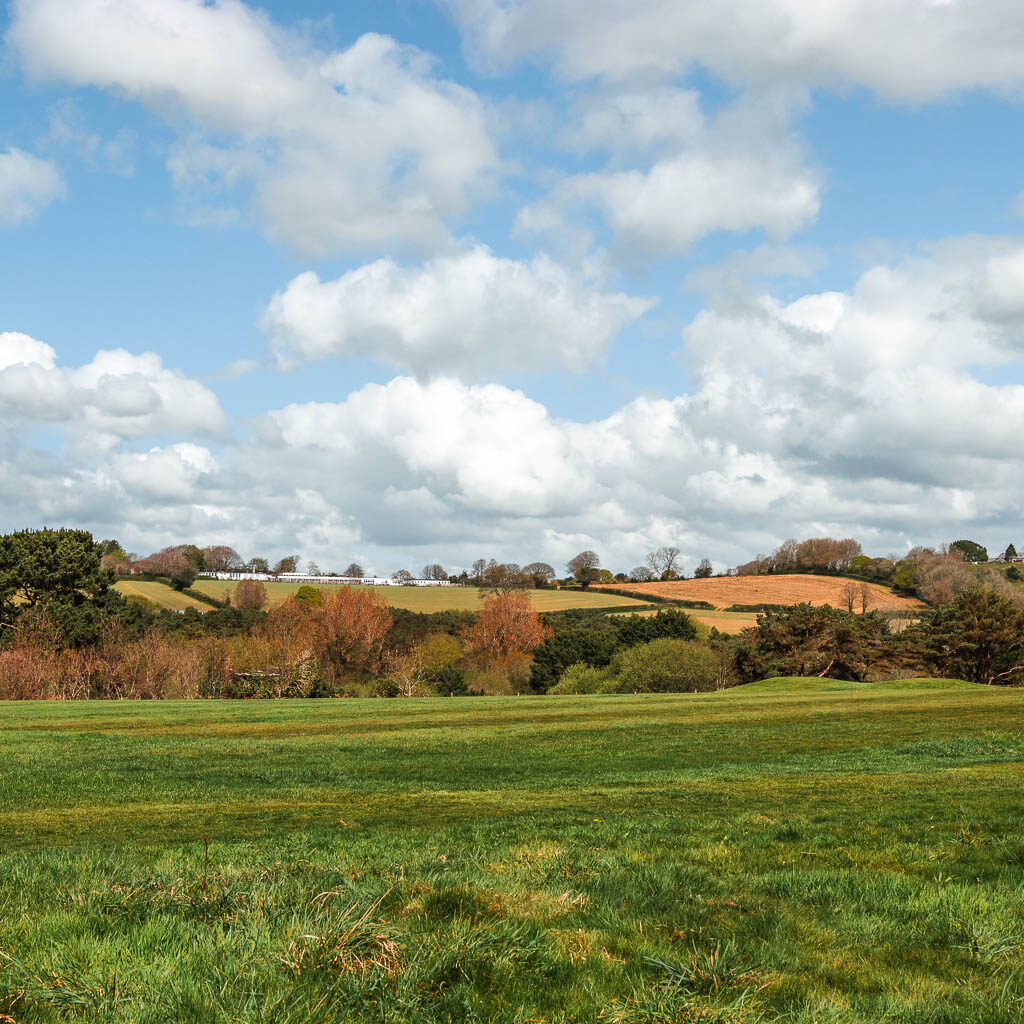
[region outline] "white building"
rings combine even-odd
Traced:
[[[312,575],[294,572],[275,575],[267,573],[237,572],[200,572],[199,578],[235,581],[240,580],[255,580],[265,582],[273,582],[277,581],[302,584],[327,585],[401,586],[452,586],[449,580],[412,579],[405,582],[385,577],[357,577]]]

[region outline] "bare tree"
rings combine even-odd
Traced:
[[[556,577],[556,573],[554,569],[550,564],[542,562],[532,562],[523,567],[523,573],[533,578],[535,586],[543,586],[552,582]]]
[[[867,612],[872,596],[871,590],[867,583],[861,583],[859,592],[860,604],[860,609],[862,614]]]
[[[353,562],[346,569],[342,575],[346,577],[355,578],[363,578],[366,574],[362,566],[357,563]]]
[[[205,557],[207,570],[215,572],[237,572],[244,570],[244,562],[237,552],[231,547],[224,545],[205,547],[203,553]]]
[[[588,549],[577,554],[566,564],[569,570],[581,585],[585,588],[598,577],[598,570],[600,566],[600,557],[593,551]]]
[[[422,578],[432,580],[444,580],[448,579],[448,574],[440,564],[435,563],[424,566]]]
[[[406,584],[413,580],[413,576],[407,569],[400,569],[393,573],[391,578],[399,583]]]
[[[261,581],[244,579],[237,583],[232,598],[232,602],[235,607],[243,611],[260,610],[266,606],[268,599],[266,588]]]
[[[633,581],[640,582],[646,582],[651,581],[657,578],[655,573],[647,566],[638,566],[633,569],[630,574]]]
[[[483,582],[483,577],[488,565],[487,559],[476,559],[472,565],[472,569],[474,581],[477,586],[481,586]],[[493,558],[490,562],[494,563]]]
[[[708,578],[713,574],[713,567],[710,561],[706,558],[703,558],[696,568],[694,574],[695,578],[699,579]]]
[[[283,573],[293,573],[297,571],[298,564],[300,560],[300,556],[296,555],[290,555],[284,557],[277,563],[272,571],[274,575],[279,575]]]
[[[842,598],[848,611],[852,613],[854,610],[856,601],[858,594],[858,587],[851,581],[846,583],[842,590]]]
[[[666,546],[649,553],[646,559],[647,564],[655,574],[661,577],[671,574],[678,575],[678,567],[681,551],[675,546]]]

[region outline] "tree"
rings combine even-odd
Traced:
[[[579,663],[598,668],[608,665],[618,645],[620,635],[613,629],[570,628],[561,630],[548,637],[534,652],[530,684],[535,693],[543,693],[556,684],[566,669],[571,665]]]
[[[422,578],[430,580],[448,580],[448,574],[440,564],[435,563],[424,566]]]
[[[203,551],[207,570],[214,572],[239,572],[244,570],[244,563],[237,551],[226,545],[207,546]]]
[[[403,585],[410,583],[413,579],[412,573],[405,569],[401,569],[393,572],[391,579]]]
[[[703,558],[699,563],[694,572],[694,577],[699,579],[708,578],[713,574],[713,567],[711,563],[707,558]]]
[[[259,556],[254,556],[249,562],[247,566],[247,571],[254,573],[267,574],[271,573],[269,563],[266,559]]]
[[[300,559],[299,555],[289,555],[280,559],[272,571],[273,575],[279,575],[285,573],[295,573]]]
[[[487,592],[501,592],[515,590],[521,590],[531,585],[532,579],[514,563],[498,563],[491,559],[484,571],[479,585]]]
[[[883,644],[889,633],[887,622],[875,613],[858,615],[828,606],[815,607],[805,603],[788,608],[766,610],[758,615],[756,626],[742,631],[743,644],[736,653],[736,668],[743,682],[778,676],[824,676],[857,681],[865,678],[873,666],[886,656]]]
[[[550,632],[534,609],[527,594],[520,590],[493,593],[485,598],[475,623],[463,629],[462,636],[468,650],[498,655],[506,655],[515,652],[529,653],[543,643]]]
[[[266,588],[261,581],[244,579],[238,582],[232,595],[231,602],[234,607],[242,611],[257,611],[265,608],[268,600]]]
[[[630,574],[632,579],[637,582],[649,582],[656,578],[655,574],[648,566],[638,566],[633,569]]]
[[[567,563],[567,567],[572,575],[585,589],[597,576],[597,571],[600,565],[600,558],[593,550],[584,550],[576,555]]]
[[[20,531],[0,537],[0,611],[5,618],[18,614],[20,610],[41,605],[61,603],[75,605],[102,600],[113,582],[113,574],[100,568],[102,552],[88,531],[73,529],[42,529]]]
[[[672,637],[663,637],[644,644],[630,648],[616,655],[612,662],[611,671],[616,680],[611,689],[616,692],[706,692],[716,689],[722,666],[718,656],[708,647],[699,643]]]
[[[918,625],[905,631],[907,643],[917,650],[931,669],[944,675],[987,684],[1016,682],[1024,670],[1024,613],[1008,598],[988,589],[974,588],[960,593],[952,600],[935,611]]]
[[[298,588],[294,595],[296,600],[302,604],[311,605],[316,605],[321,604],[324,598],[323,590],[319,587],[308,584],[304,584]]]
[[[360,564],[353,562],[347,567],[342,575],[351,578],[362,578],[366,576],[366,574],[363,568]]]
[[[487,559],[476,559],[472,565],[472,573],[476,587],[483,585],[483,577],[488,565]],[[495,564],[493,558],[490,563]]]
[[[315,561],[310,561],[307,566],[306,574],[310,576],[318,576],[322,575],[321,571],[318,565]]]
[[[550,564],[543,562],[532,562],[523,567],[522,571],[528,576],[532,577],[535,587],[543,587],[548,586],[556,579],[556,573],[554,569]]]
[[[374,590],[344,586],[336,588],[315,611],[316,617],[315,644],[322,663],[325,678],[332,683],[339,675],[347,672],[374,673],[382,664],[384,640],[393,623],[391,611],[382,598]]]
[[[951,550],[958,550],[962,555],[965,561],[977,564],[988,561],[988,556],[987,549],[981,545],[973,541],[965,539],[961,539],[953,542],[950,546]]]
[[[655,575],[665,579],[668,572],[676,575],[667,578],[678,578],[680,550],[673,546],[665,546],[648,553],[646,560],[647,564]]]
[[[1010,561],[1017,557],[1017,551],[1012,541],[1007,547],[1002,558],[1006,561]]]
[[[617,627],[617,646],[623,648],[651,642],[656,639],[667,637],[688,640],[697,640],[697,630],[693,621],[686,613],[676,609],[664,609],[652,616],[630,615],[615,616]]]

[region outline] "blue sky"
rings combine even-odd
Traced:
[[[244,555],[299,553],[327,568],[358,560],[381,573],[437,561],[454,568],[481,557],[560,564],[586,546],[625,571],[666,543],[724,569],[791,536],[852,535],[877,554],[971,536],[997,550],[1021,539],[1019,439],[1024,425],[1024,246],[1021,229],[1024,12],[1011,2],[732,0],[718,4],[456,0],[355,4],[316,0],[258,5],[226,0],[14,0],[6,7],[0,63],[0,527],[80,524],[143,553],[174,542],[230,543]]]

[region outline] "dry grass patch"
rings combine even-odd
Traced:
[[[828,604],[838,608],[847,607],[847,588],[852,584],[856,593],[854,609],[859,612],[861,608],[861,587],[866,588],[867,610],[915,610],[925,607],[919,600],[899,596],[880,584],[862,583],[838,577],[803,574],[783,574],[767,576],[720,577],[639,584],[616,584],[614,589],[627,590],[641,598],[653,596],[678,600],[706,601],[718,610],[737,605],[771,604],[788,605],[807,603],[817,606]],[[597,585],[591,589],[600,593],[605,585]]]

